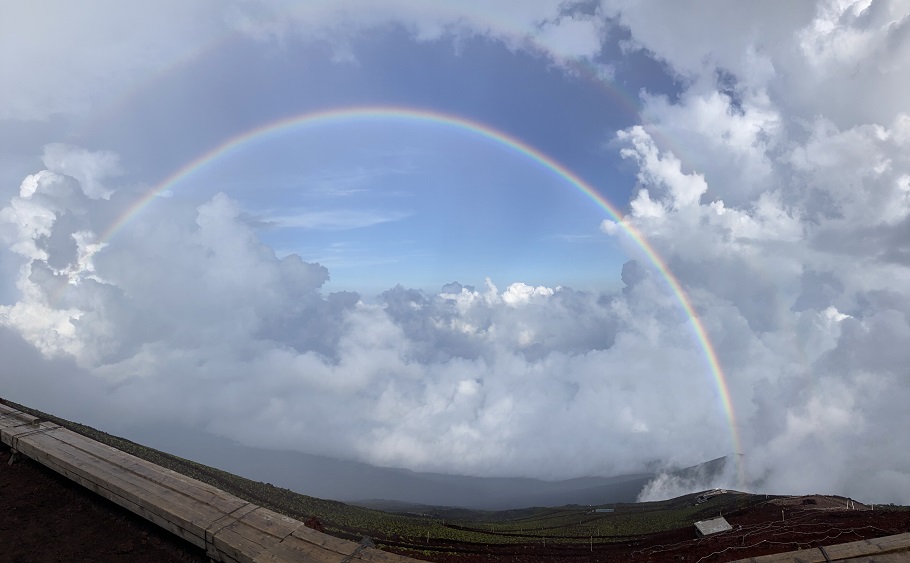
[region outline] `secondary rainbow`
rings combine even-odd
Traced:
[[[535,148],[512,136],[481,123],[462,117],[430,110],[390,106],[356,106],[305,113],[274,121],[232,137],[181,167],[149,190],[110,225],[100,236],[99,242],[106,243],[132,218],[159,195],[206,165],[233,152],[249,142],[296,127],[313,126],[348,121],[355,122],[387,120],[398,120],[433,123],[469,132],[494,141],[524,155],[563,179],[601,207],[636,243],[664,278],[684,310],[694,331],[698,344],[703,350],[729,424],[739,486],[745,486],[745,478],[739,456],[742,452],[734,411],[727,382],[713,346],[688,296],[665,262],[637,229],[623,220],[621,212],[580,177],[552,158]]]

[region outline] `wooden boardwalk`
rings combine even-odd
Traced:
[[[356,561],[370,561],[378,563],[403,563],[417,560],[336,538],[306,527],[299,521],[246,501],[207,484],[156,465],[51,423],[0,404],[0,440],[20,455],[28,456],[96,493],[164,528],[206,551],[211,560],[229,563],[280,562],[344,563]]]
[[[889,536],[827,546],[737,560],[733,563],[826,563],[830,562],[853,563],[892,563],[910,561],[910,532]]]

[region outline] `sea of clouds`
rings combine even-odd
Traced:
[[[591,474],[612,475],[696,463],[733,452],[730,422],[689,320],[655,268],[641,257],[624,265],[621,291],[599,294],[562,287],[533,287],[516,280],[459,280],[432,294],[397,285],[371,301],[351,292],[324,292],[330,271],[292,255],[280,259],[260,238],[237,202],[222,193],[194,208],[175,198],[155,202],[162,213],[140,215],[104,245],[97,236],[131,204],[118,183],[122,169],[116,153],[54,143],[43,149],[43,169],[25,176],[0,204],[1,265],[14,297],[0,306],[0,349],[4,363],[3,396],[101,423],[127,417],[135,423],[176,422],[252,444],[305,451],[379,464],[450,473],[565,478]],[[612,28],[626,29],[628,51],[643,50],[666,65],[683,86],[675,100],[642,92],[642,124],[611,133],[605,140],[637,169],[637,186],[623,221],[641,231],[680,280],[715,346],[729,385],[749,488],[776,493],[839,493],[874,502],[910,502],[910,113],[904,93],[910,89],[910,8],[906,2],[745,3],[704,6],[606,2],[584,16],[561,16],[556,2],[521,3],[529,21],[543,21],[554,52],[592,55]],[[37,100],[12,87],[1,98],[4,117],[79,110],[81,90]],[[275,3],[265,3],[273,27],[266,27],[239,3],[226,21],[265,39],[315,24],[312,19],[280,18]],[[402,4],[387,17],[411,26],[416,41],[438,37],[450,13]],[[661,478],[642,494],[649,499],[681,492],[691,485]],[[633,256],[642,254],[620,225],[607,219],[601,227]],[[25,80],[25,70],[7,67],[4,83],[40,87],[48,76]],[[348,20],[351,34],[377,23],[373,13]],[[458,33],[499,33],[460,18]],[[739,487],[733,471],[711,485]],[[585,34],[559,33],[561,25],[588,30]]]

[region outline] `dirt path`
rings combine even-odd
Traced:
[[[31,460],[23,458],[11,466],[7,464],[11,453],[7,446],[0,447],[0,560],[12,562],[127,562],[146,563],[169,562],[209,562],[203,551],[188,543]]]

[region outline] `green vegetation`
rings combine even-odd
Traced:
[[[450,508],[422,507],[420,513],[391,513],[308,496],[269,484],[253,481],[78,424],[7,401],[1,401],[12,407],[53,422],[138,457],[220,488],[239,497],[300,520],[314,515],[323,523],[326,532],[357,541],[364,535],[370,536],[381,545],[392,546],[418,556],[473,544],[494,545],[531,544],[563,545],[572,544],[603,544],[661,531],[689,526],[695,521],[733,512],[765,500],[755,496],[737,493],[719,494],[700,504],[695,504],[696,494],[660,502],[612,505],[613,513],[594,513],[593,508],[574,505],[555,508],[533,508],[492,512]]]

